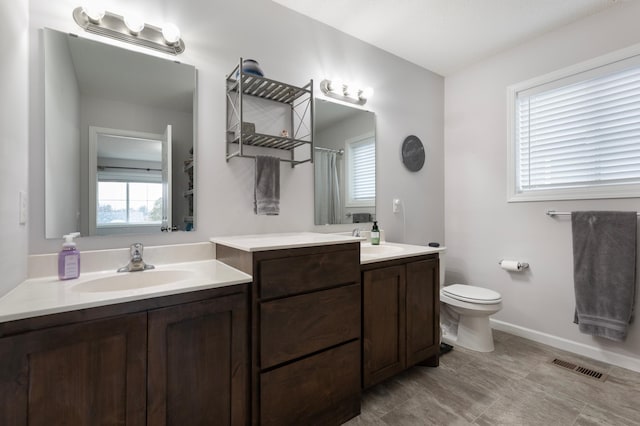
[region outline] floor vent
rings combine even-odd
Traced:
[[[550,362],[555,365],[566,369],[578,374],[604,382],[608,377],[608,375],[598,371],[587,368],[583,366],[577,365],[567,361],[555,358]]]

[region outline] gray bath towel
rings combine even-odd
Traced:
[[[632,319],[635,296],[636,253],[636,240],[637,216],[636,212],[586,212],[572,212],[572,231],[574,266],[574,280],[576,307],[574,322],[579,324],[579,330],[583,333],[619,341],[625,340],[628,326]]]
[[[255,161],[255,174],[254,205],[254,212],[259,215],[279,215],[280,184],[280,162],[279,158],[268,156],[256,156]]]

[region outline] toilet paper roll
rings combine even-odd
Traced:
[[[521,271],[524,269],[524,265],[527,265],[515,260],[503,260],[500,262],[500,266],[505,270],[510,271]]]

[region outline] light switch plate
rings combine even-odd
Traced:
[[[397,213],[399,212],[400,200],[401,199],[395,198],[393,200],[393,213]]]
[[[28,208],[28,200],[27,193],[24,191],[20,191],[19,194],[19,224],[22,225],[26,224],[27,220]]]

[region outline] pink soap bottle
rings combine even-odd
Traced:
[[[62,249],[59,253],[58,258],[58,276],[60,280],[65,280],[78,278],[80,274],[80,252],[76,249],[76,244],[73,239],[81,235],[78,231],[64,236],[63,237],[65,241],[63,244]]]

